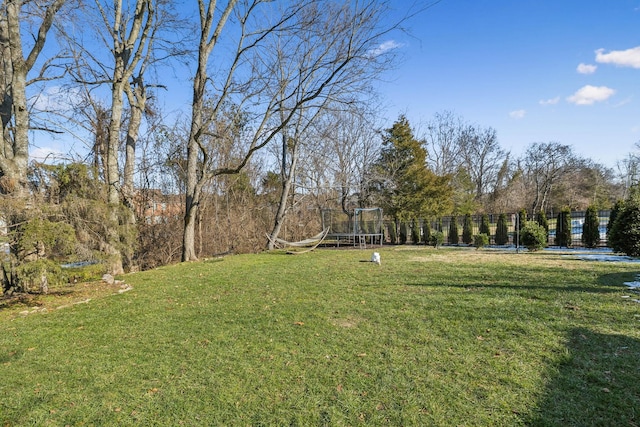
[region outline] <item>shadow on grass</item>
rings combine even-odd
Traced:
[[[630,282],[635,280],[635,276],[627,272],[625,273],[614,273],[602,275],[598,278],[598,284],[609,287],[614,286],[618,289],[625,289],[620,286],[625,282]]]
[[[599,276],[595,284],[582,285],[578,284],[548,282],[550,283],[529,283],[530,277],[534,277],[539,270],[534,269],[520,268],[518,272],[521,278],[519,279],[517,275],[512,276],[510,281],[470,281],[466,283],[464,277],[454,283],[450,283],[451,278],[447,278],[437,283],[425,283],[421,282],[413,283],[405,283],[406,286],[418,286],[439,288],[440,287],[447,287],[471,290],[484,289],[507,289],[528,291],[529,290],[545,290],[554,289],[559,291],[583,293],[581,292],[609,294],[610,293],[625,292],[625,288],[622,283],[634,280],[634,275],[628,272],[607,274]]]
[[[568,353],[566,359],[558,365],[550,367],[549,374],[550,380],[535,413],[531,414],[525,421],[527,426],[636,426],[640,424],[640,340],[620,335],[609,335],[596,333],[584,328],[577,328],[569,333],[567,345]]]
[[[543,285],[519,284],[505,283],[493,283],[471,282],[462,284],[443,283],[439,284],[427,283],[407,283],[406,286],[417,286],[437,288],[456,288],[471,291],[477,290],[504,289],[519,291],[534,291],[539,290],[546,291],[550,289],[554,289],[558,291],[582,293],[600,293],[604,294],[621,292],[625,289],[618,284],[617,286],[607,285],[599,287],[575,285],[559,285],[555,284]],[[530,297],[534,297],[532,294]]]

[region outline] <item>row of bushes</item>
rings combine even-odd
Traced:
[[[517,216],[513,231],[509,233],[509,224],[506,214],[500,214],[494,226],[494,233],[491,232],[492,227],[489,220],[489,215],[485,214],[480,217],[478,231],[474,232],[474,221],[470,214],[463,215],[462,232],[460,237],[458,218],[453,216],[448,222],[440,218],[434,221],[412,221],[408,223],[387,223],[386,230],[387,242],[403,244],[410,242],[414,244],[431,244],[435,242],[446,243],[453,245],[461,244],[477,244],[478,236],[483,235],[487,236],[488,245],[492,241],[497,245],[507,245],[511,241],[516,242],[518,236],[528,223],[527,211],[521,210]],[[586,212],[584,223],[581,229],[581,244],[590,248],[596,248],[601,242],[599,226],[600,219],[596,207],[590,207]],[[573,244],[572,237],[571,211],[567,208],[562,210],[557,217],[553,238],[555,246],[568,247]],[[549,223],[544,212],[539,212],[533,221],[544,229],[544,243],[549,242]],[[443,222],[449,224],[446,228],[449,233],[444,234]],[[442,233],[442,236],[438,235],[438,231]],[[519,242],[522,244],[522,237]]]
[[[636,188],[626,200],[617,202],[611,210],[606,232],[608,246],[614,250],[635,257],[640,257],[640,188]],[[388,242],[405,244],[410,237],[413,244],[422,243],[437,246],[444,243],[444,234],[442,230],[442,219],[436,221],[434,231],[429,221],[424,221],[420,227],[416,220],[410,223],[392,224],[387,227]],[[538,250],[547,246],[549,239],[549,224],[544,212],[539,212],[533,220],[527,220],[527,211],[523,210],[519,212],[517,234],[521,245],[531,250]],[[473,234],[471,214],[466,214],[463,220],[462,243],[481,247],[489,244],[491,236],[488,214],[482,216],[478,234]],[[586,248],[595,248],[600,244],[601,238],[598,210],[594,205],[587,209],[582,227],[581,241]],[[565,207],[557,216],[555,239],[555,245],[563,247],[571,246],[572,238],[571,210]],[[495,228],[494,241],[496,245],[506,245],[509,241],[509,235],[506,214],[500,214]],[[449,225],[448,244],[459,244],[458,220],[454,218]]]

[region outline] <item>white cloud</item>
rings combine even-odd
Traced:
[[[555,105],[559,103],[560,99],[560,98],[558,95],[557,97],[545,100],[541,100],[540,99],[539,104],[544,106],[549,105]]]
[[[30,101],[36,110],[45,111],[54,111],[67,110],[71,108],[72,103],[76,101],[79,96],[80,90],[76,88],[72,89],[67,89],[60,86],[51,86],[44,91],[33,96],[33,97]]]
[[[619,51],[611,51],[606,54],[604,49],[599,49],[595,51],[596,55],[596,61],[600,63],[607,63],[625,67],[640,68],[640,46],[637,47]]]
[[[525,117],[526,113],[526,111],[522,109],[520,110],[511,111],[509,114],[510,117],[514,119],[522,119]]]
[[[617,92],[613,89],[603,86],[595,87],[597,86],[586,85],[580,89],[573,95],[567,98],[567,102],[573,103],[577,105],[592,105],[597,102],[605,101]]]
[[[595,65],[580,63],[577,67],[577,72],[581,74],[592,74],[596,72],[597,66]]]
[[[394,40],[389,40],[382,43],[378,46],[370,51],[370,55],[374,57],[387,53],[388,51],[396,49],[402,47],[403,45],[399,43]]]
[[[36,147],[29,150],[29,156],[31,160],[35,160],[40,162],[51,161],[55,161],[60,160],[66,158],[64,154],[60,151],[56,149],[49,147]]]

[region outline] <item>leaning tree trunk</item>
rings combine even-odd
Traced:
[[[297,141],[292,141],[291,148],[292,152],[291,157],[291,164],[288,173],[286,171],[286,155],[288,143],[286,136],[283,136],[282,149],[283,156],[282,161],[282,176],[283,180],[282,185],[282,191],[279,202],[278,210],[275,217],[274,226],[269,236],[267,246],[268,250],[273,250],[275,247],[274,242],[277,238],[283,225],[288,211],[287,202],[296,170],[299,150]]]

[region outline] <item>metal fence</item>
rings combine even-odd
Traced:
[[[462,245],[462,237],[464,216],[448,216],[429,221],[431,231],[441,231],[444,236],[444,245],[449,244],[451,240],[449,233],[451,222],[456,218],[458,226],[459,241]],[[579,247],[584,246],[582,242],[582,234],[586,211],[571,211],[571,218],[572,235],[571,246]],[[406,230],[406,243],[424,243],[423,229],[424,219],[405,223],[401,230]],[[607,242],[606,230],[610,215],[610,210],[602,210],[598,212],[600,237],[599,247],[607,247]],[[516,240],[517,213],[506,215],[509,238],[508,245],[514,245]],[[548,246],[555,246],[557,213],[551,212],[547,214],[549,229]],[[490,244],[495,244],[495,232],[499,214],[489,214]],[[472,215],[472,235],[479,234],[482,215]],[[396,225],[391,221],[385,221],[385,241],[390,244],[390,229]],[[419,236],[419,242],[412,242],[412,235]]]

